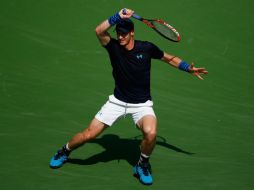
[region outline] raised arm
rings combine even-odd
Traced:
[[[126,19],[131,17],[134,12],[135,11],[133,11],[129,9],[123,9],[125,10],[124,12],[122,8],[119,12],[114,15],[110,17],[106,20],[104,21],[96,27],[95,31],[98,38],[100,42],[103,46],[106,46],[110,41],[111,36],[110,35],[108,32],[108,31],[110,28],[112,26],[118,23],[123,19]]]
[[[196,68],[193,63],[190,65],[186,62],[182,60],[178,57],[173,55],[168,54],[164,52],[164,55],[161,60],[174,67],[187,72],[192,74],[192,75],[197,77],[201,80],[203,80],[202,76],[200,75],[207,74],[208,74],[208,70],[207,72],[205,68]]]
[[[106,20],[104,21],[96,27],[95,32],[96,32],[96,36],[97,36],[100,42],[103,46],[106,46],[109,42],[111,37],[107,30],[111,27],[111,26],[108,21],[109,20]]]

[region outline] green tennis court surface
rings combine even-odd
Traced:
[[[48,0],[41,1],[31,0],[0,1],[0,154],[0,190],[32,190],[36,189],[51,190],[55,189],[68,190],[154,189],[189,190],[250,190],[254,188],[253,178],[254,174],[254,98],[253,35],[254,31],[253,20],[254,1],[206,0],[149,1],[79,0],[72,1]],[[206,67],[210,74],[201,81],[183,72],[178,71],[159,61],[154,61],[152,65],[152,93],[158,120],[158,142],[151,159],[153,170],[154,184],[150,187],[143,186],[132,175],[132,166],[138,158],[139,154],[138,146],[140,138],[140,134],[129,117],[118,122],[96,140],[72,153],[70,163],[55,171],[49,168],[49,161],[57,149],[68,141],[70,137],[87,126],[114,88],[109,61],[106,51],[98,43],[94,30],[96,25],[123,7],[130,7],[143,17],[162,18],[177,28],[182,36],[182,41],[178,43],[168,42],[140,22],[135,21],[137,39],[152,41],[162,49],[197,65]]]

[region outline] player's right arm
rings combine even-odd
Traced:
[[[110,41],[111,36],[110,35],[108,32],[108,30],[111,26],[108,21],[109,20],[106,20],[104,21],[96,27],[95,32],[96,32],[96,36],[97,36],[100,42],[103,46],[106,46]]]
[[[127,9],[121,9],[119,12],[112,16],[108,19],[104,21],[96,27],[95,32],[96,30],[96,34],[100,42],[103,46],[106,46],[110,41],[111,37],[108,31],[110,28],[112,26],[116,24],[122,20],[120,19],[123,19],[130,18],[134,12],[133,10]],[[126,11],[123,11],[124,10]]]

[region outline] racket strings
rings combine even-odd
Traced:
[[[177,31],[171,26],[168,24],[164,22],[160,22],[156,20],[157,21],[152,21],[152,25],[153,25],[155,30],[165,37],[175,41],[179,41],[179,35]]]

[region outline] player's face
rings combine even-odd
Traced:
[[[133,32],[125,33],[117,32],[117,38],[120,45],[124,46],[128,45],[131,40],[133,36]]]

